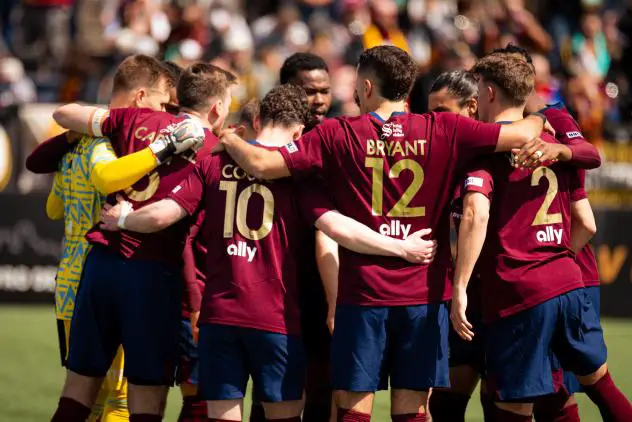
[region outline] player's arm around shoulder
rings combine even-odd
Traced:
[[[278,150],[271,150],[254,146],[248,143],[236,134],[234,129],[228,129],[221,134],[220,139],[220,145],[238,164],[242,168],[249,174],[258,179],[265,180],[271,180],[290,176],[290,172],[282,155]]]
[[[53,119],[62,127],[81,133],[88,134],[92,136],[103,136],[102,127],[103,123],[109,115],[109,111],[95,106],[87,106],[75,103],[59,106],[53,113]]]

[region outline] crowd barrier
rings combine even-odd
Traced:
[[[24,169],[24,160],[37,143],[62,131],[50,118],[56,104],[32,104],[25,106],[0,109],[0,302],[15,302],[24,303],[53,302],[54,276],[61,251],[62,223],[50,221],[45,214],[46,196],[50,187],[50,176],[34,176]],[[602,281],[602,311],[604,315],[632,318],[632,204],[632,181],[632,146],[618,144],[604,147],[605,164],[597,171],[589,173],[588,183],[591,188],[590,196],[596,215],[598,232],[593,241]]]

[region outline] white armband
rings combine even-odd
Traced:
[[[98,137],[103,137],[102,127],[103,121],[107,118],[109,114],[108,110],[101,109],[97,109],[93,114],[91,119],[90,126],[91,131],[93,136]]]
[[[120,215],[118,219],[117,226],[121,229],[125,229],[125,221],[128,215],[132,210],[131,207],[123,206],[121,208]]]

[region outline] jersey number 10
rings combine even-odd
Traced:
[[[232,238],[234,233],[233,229],[235,225],[242,236],[250,240],[256,241],[265,238],[271,231],[273,226],[274,208],[274,196],[268,187],[256,183],[251,185],[246,188],[237,196],[237,181],[220,181],[219,189],[226,192],[226,198],[223,234],[224,238]],[[260,227],[256,229],[252,229],[248,227],[247,218],[248,205],[251,198],[255,193],[260,195],[263,199],[263,212],[262,221]]]

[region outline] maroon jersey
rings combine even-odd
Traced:
[[[556,104],[542,110],[555,130],[557,139],[564,144],[570,144],[582,141],[585,142],[580,127],[570,114],[567,109],[560,104]],[[597,263],[590,245],[586,245],[576,256],[576,260],[582,272],[582,278],[586,287],[590,287],[599,286],[600,282]],[[587,198],[584,188],[585,172],[580,170],[581,189],[572,200],[576,201]]]
[[[495,154],[474,163],[466,174],[464,189],[469,192],[481,192],[491,199],[490,217],[485,245],[477,267],[481,275],[484,318],[486,322],[509,316],[569,291],[583,286],[581,272],[570,249],[570,212],[571,197],[581,187],[576,169],[560,163],[530,171],[512,168],[510,154]],[[542,138],[549,142],[556,142],[552,137],[543,133]]]
[[[389,306],[422,304],[450,299],[451,293],[450,271],[452,267],[449,242],[449,205],[456,171],[475,156],[494,152],[500,129],[499,125],[482,123],[451,113],[434,113],[422,115],[395,112],[386,122],[373,113],[357,117],[328,119],[299,140],[282,148],[281,152],[293,176],[298,178],[313,174],[322,173],[334,204],[340,212],[383,234],[401,238],[423,228],[431,228],[439,246],[436,259],[429,265],[413,265],[396,258],[370,256],[356,253],[341,247],[338,303],[375,306]]]
[[[183,257],[184,265],[183,272],[185,283],[185,293],[183,300],[182,314],[183,318],[189,318],[192,312],[200,312],[202,295],[206,281],[205,267],[207,251],[200,234],[205,218],[205,210],[201,210],[195,218],[195,222],[191,226],[185,242],[183,253]]]
[[[96,226],[87,234],[87,238],[91,243],[104,245],[128,258],[158,261],[178,264],[182,263],[182,252],[188,227],[187,222],[182,221],[159,232],[148,234],[138,233],[124,230],[113,232],[103,230]],[[117,155],[122,156],[142,150],[159,137],[169,133],[175,125],[187,117],[183,115],[175,116],[165,112],[158,112],[147,109],[138,109],[124,108],[110,110],[108,118],[103,122],[102,131],[104,135],[109,137]],[[129,188],[116,194],[108,196],[108,203],[116,203],[116,195],[121,195],[132,204],[135,210],[167,197],[171,190],[189,175],[197,160],[209,155],[213,146],[217,143],[217,139],[210,131],[206,131],[206,139],[202,148],[197,151],[192,150],[173,157],[151,172]]]
[[[213,323],[252,328],[268,331],[295,335],[300,333],[299,293],[297,283],[297,255],[305,222],[301,217],[299,206],[303,204],[308,211],[311,223],[331,207],[313,203],[305,190],[301,189],[300,198],[292,180],[288,178],[274,181],[259,181],[248,175],[225,153],[202,160],[185,181],[174,189],[170,197],[178,203],[191,215],[202,209],[206,209],[206,218],[201,232],[207,251],[206,271],[207,281],[203,296],[200,319],[201,323]]]

